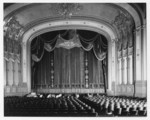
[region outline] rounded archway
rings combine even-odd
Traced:
[[[76,20],[68,20],[64,21],[63,19],[62,21],[58,20],[60,21],[41,23],[43,24],[35,26],[26,32],[23,36],[23,45],[22,50],[23,54],[22,61],[23,59],[22,66],[22,70],[23,78],[22,78],[24,83],[27,83],[28,88],[28,92],[32,91],[31,90],[31,70],[30,65],[31,67],[30,58],[30,48],[31,42],[33,39],[35,37],[45,32],[56,30],[67,29],[72,29],[70,28],[79,29],[85,29],[95,31],[105,36],[108,40],[108,44],[109,48],[108,57],[109,60],[108,65],[109,72],[108,73],[109,76],[108,81],[108,91],[112,91],[112,82],[114,82],[115,81],[116,73],[115,71],[117,71],[115,65],[117,57],[116,52],[116,43],[117,37],[113,30],[109,27],[104,24],[99,23],[94,21]]]

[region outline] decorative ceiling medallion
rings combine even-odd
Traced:
[[[78,12],[82,9],[82,6],[78,3],[58,3],[54,4],[51,4],[51,8],[50,9],[55,13],[53,14],[57,14],[61,16],[63,16],[61,17],[68,19],[66,18],[71,18],[73,14],[74,15],[79,13]]]
[[[23,31],[23,26],[19,23],[20,22],[16,20],[18,19],[14,16],[12,17],[5,22],[4,27],[4,35],[8,38],[14,40],[18,40],[21,35],[22,35]]]

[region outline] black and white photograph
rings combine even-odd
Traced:
[[[58,2],[54,3],[50,1],[48,2],[34,2],[30,3],[30,1],[22,2],[14,2],[3,2],[3,31],[2,35],[3,41],[3,58],[3,77],[2,82],[3,92],[3,114],[4,118],[17,117],[49,117],[50,119],[53,117],[83,117],[81,118],[90,117],[100,118],[107,117],[133,117],[131,118],[140,117],[147,118],[147,96],[148,98],[147,89],[147,54],[149,54],[147,51],[147,2],[105,2],[80,2],[76,1],[72,2]]]

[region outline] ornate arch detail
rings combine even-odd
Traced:
[[[23,82],[27,82],[28,84],[28,90],[30,91],[31,87],[30,89],[30,70],[28,67],[29,67],[31,63],[30,62],[30,57],[29,59],[30,53],[30,45],[33,38],[45,32],[57,30],[66,29],[85,29],[89,30],[89,29],[97,32],[102,34],[108,39],[109,39],[108,43],[110,47],[109,49],[110,62],[112,58],[113,64],[115,64],[115,57],[111,58],[112,50],[115,53],[116,49],[115,46],[117,40],[116,35],[113,30],[109,27],[105,25],[98,22],[93,21],[81,20],[77,19],[79,20],[74,19],[76,20],[65,20],[59,21],[61,20],[55,21],[54,21],[42,23],[36,26],[34,26],[28,30],[23,34],[22,41],[22,68],[23,74],[22,72],[23,78]],[[115,73],[113,70],[114,73],[111,73],[110,71],[110,77],[113,74],[115,75]],[[111,82],[109,88],[111,89]],[[115,54],[113,56],[117,56]],[[109,80],[110,82],[113,80]],[[113,78],[108,78],[111,79]],[[114,69],[116,69],[115,67]],[[104,27],[101,27],[102,26]],[[110,63],[111,65],[111,62]],[[29,81],[26,81],[27,80]]]
[[[136,27],[140,26],[140,18],[138,15],[137,11],[136,11],[134,6],[129,4],[123,3],[118,3],[112,4],[110,3],[111,6],[116,6],[117,10],[120,6],[121,9],[119,9],[118,14],[112,22],[113,23],[111,23],[115,30],[116,29],[118,36],[118,50],[120,51],[122,48],[125,49],[127,48],[127,45],[128,43],[131,48],[133,44],[132,36],[131,34],[134,26],[134,22],[132,20],[132,16],[136,24],[135,25]],[[28,6],[31,5],[35,5],[33,4],[20,4],[17,6],[16,4],[13,4],[13,5],[9,7],[12,9],[8,9],[4,10],[6,11],[4,15],[8,19],[5,25],[4,30],[5,30],[11,35],[8,36],[13,36],[13,39],[18,39],[21,35],[23,32],[23,28],[22,30],[23,25],[20,24],[16,17],[12,17],[10,18],[6,16],[8,16],[12,13],[15,14],[15,11],[24,9]],[[59,3],[53,4],[53,2],[49,9],[54,13],[52,14],[58,14],[58,16],[59,16],[66,19],[70,19],[75,16],[73,15],[78,15],[78,11],[79,13],[83,8],[82,4],[76,3]],[[11,24],[16,26],[9,26],[12,25],[7,23],[11,23],[13,22],[15,23]],[[12,29],[11,30],[9,29],[8,28],[8,27]],[[26,27],[27,26],[23,27],[26,28]],[[9,30],[6,30],[7,28]],[[137,6],[136,8],[138,9]],[[35,20],[34,22],[36,23]],[[19,30],[19,34],[18,32]],[[11,32],[8,32],[9,31]]]

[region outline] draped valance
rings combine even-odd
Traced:
[[[41,35],[37,37],[32,41],[31,46],[32,60],[36,62],[38,62],[42,59],[45,50],[49,52],[53,51],[56,48],[62,47],[66,49],[71,49],[75,47],[81,47],[86,51],[90,51],[92,49],[97,59],[101,61],[101,60],[105,59],[107,53],[107,49],[108,45],[107,44],[107,40],[101,35],[97,33],[93,33],[85,31],[84,32],[79,30],[68,30],[63,33],[58,32],[57,34],[56,32],[52,35],[54,36],[52,39],[51,37],[43,38],[42,35]],[[54,35],[55,33],[55,36]]]

